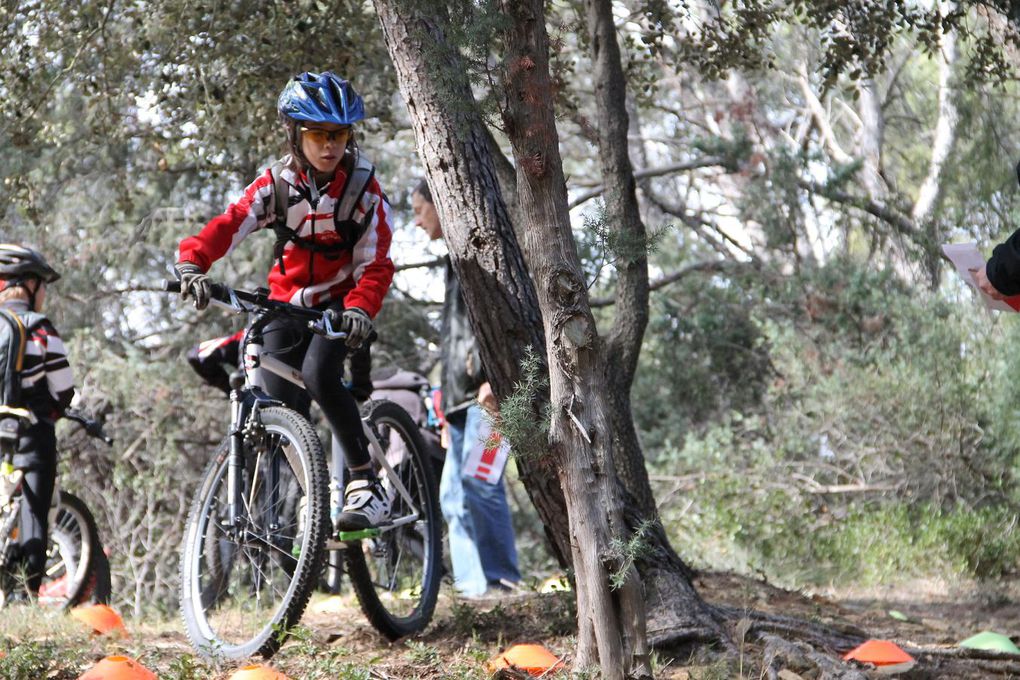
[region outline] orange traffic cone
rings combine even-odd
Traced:
[[[128,635],[122,619],[116,611],[104,604],[97,604],[85,606],[75,607],[70,613],[72,617],[88,625],[98,634],[116,633],[126,637]]]
[[[129,657],[123,656],[108,656],[101,660],[84,674],[80,676],[78,680],[158,680],[157,675]]]
[[[227,680],[291,680],[288,676],[272,668],[260,665],[248,665],[234,672]]]
[[[544,646],[536,644],[518,644],[511,647],[489,660],[489,667],[492,672],[505,668],[515,668],[524,671],[533,676],[539,676],[549,671],[562,669],[566,666]]]
[[[901,672],[907,670],[915,664],[915,660],[895,643],[884,640],[869,640],[844,655],[843,659],[848,661],[852,660],[875,666],[880,672],[887,673]]]

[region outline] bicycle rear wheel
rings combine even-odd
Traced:
[[[362,416],[368,420],[385,457],[408,493],[408,498],[399,492],[384,470],[378,472],[393,497],[391,520],[395,526],[384,527],[378,536],[350,543],[346,551],[349,577],[365,615],[373,626],[392,641],[422,631],[431,620],[440,589],[442,549],[438,490],[421,436],[416,425],[404,409],[390,401],[373,401],[366,404]]]
[[[69,608],[81,603],[93,577],[99,546],[98,532],[95,519],[83,501],[69,492],[60,490],[57,510],[50,529],[46,568],[39,592],[39,603],[65,608]]]
[[[191,507],[181,559],[181,609],[190,641],[201,655],[216,659],[242,659],[258,653],[270,657],[284,641],[288,630],[300,620],[321,569],[328,522],[328,496],[325,457],[313,427],[298,414],[284,407],[262,409],[260,430],[245,437],[239,494],[241,509],[233,527],[227,503],[229,447],[224,443],[217,451]]]
[[[109,604],[112,596],[112,579],[110,562],[104,550],[101,540],[96,542],[96,549],[94,556],[93,568],[86,584],[82,591],[79,604]]]

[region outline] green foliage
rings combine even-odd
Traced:
[[[79,674],[67,669],[77,666],[82,668],[87,662],[87,655],[79,648],[68,649],[66,645],[57,640],[26,641],[4,649],[5,655],[0,658],[0,676],[8,680],[37,680],[41,678],[54,678],[68,680],[78,677]]]
[[[648,534],[655,523],[650,520],[645,520],[639,525],[631,536],[625,541],[616,538],[612,539],[610,547],[612,560],[614,564],[609,575],[610,587],[615,590],[622,587],[630,576],[636,562],[650,554],[650,545],[648,541]]]
[[[171,680],[199,680],[210,677],[214,670],[190,654],[184,654],[178,656],[171,661],[166,676]]]
[[[970,318],[971,308],[930,299],[904,287],[896,275],[848,258],[802,274],[801,285],[778,291],[770,298],[774,304],[801,305],[805,316],[784,323],[775,315],[763,326],[777,374],[758,406],[720,418],[659,452],[652,470],[673,476],[686,491],[682,521],[671,503],[663,512],[665,525],[696,563],[748,571],[757,569],[787,584],[855,580],[877,582],[896,577],[937,573],[950,576],[996,578],[1008,573],[1020,555],[1020,536],[1015,529],[1018,495],[1013,474],[1017,468],[1016,381],[1015,323],[978,329]]]
[[[805,26],[814,32],[813,42],[820,45],[821,57],[816,67],[827,90],[843,76],[855,80],[881,73],[887,66],[891,51],[898,38],[905,35],[914,36],[919,47],[929,54],[938,50],[940,34],[951,29],[974,44],[972,57],[967,66],[967,77],[976,81],[1008,82],[1011,67],[1001,47],[1003,42],[1015,46],[1020,43],[1017,18],[1011,8],[1007,25],[1000,31],[989,30],[978,21],[971,21],[969,7],[977,16],[991,8],[1006,12],[1005,3],[996,0],[961,3],[944,14],[940,6],[927,7],[901,0],[852,0],[836,3],[825,0],[796,0],[785,3],[773,3],[762,0],[742,0],[722,6],[707,16],[694,35],[682,41],[675,49],[679,62],[695,66],[706,78],[724,78],[730,69],[754,70],[779,68],[774,42],[783,25]],[[668,25],[679,34],[678,21],[684,14],[669,11],[659,3],[644,3],[651,30],[646,31],[647,39],[655,51],[662,51],[670,34],[659,27]]]
[[[437,665],[441,660],[440,652],[437,649],[422,642],[412,640],[407,643],[410,659],[416,666],[423,667],[429,667]]]
[[[540,458],[548,454],[548,437],[551,420],[548,403],[541,414],[535,414],[535,405],[543,402],[540,398],[542,393],[548,391],[548,378],[545,372],[544,359],[529,348],[526,352],[521,364],[521,379],[514,387],[514,391],[500,404],[500,417],[494,425],[494,430],[509,443],[514,456],[525,458]]]
[[[638,262],[656,252],[663,244],[668,233],[673,229],[673,225],[667,224],[640,237],[630,232],[617,229],[607,223],[607,214],[604,202],[599,198],[595,203],[594,210],[586,213],[582,216],[583,230],[575,236],[577,247],[585,277],[590,289],[607,274],[608,267]]]
[[[647,456],[654,458],[663,449],[680,444],[686,432],[732,411],[754,409],[763,395],[772,371],[765,337],[750,313],[755,301],[735,285],[725,286],[694,279],[652,299],[649,324],[634,387],[635,420],[641,432]]]

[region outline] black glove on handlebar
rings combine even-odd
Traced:
[[[207,307],[211,296],[211,281],[198,265],[190,262],[178,262],[173,266],[181,282],[181,298],[186,300],[189,296],[193,297],[195,308],[201,310]]]
[[[347,346],[352,349],[360,347],[362,343],[366,341],[372,333],[374,328],[372,320],[366,312],[359,308],[355,307],[344,309],[341,320],[340,330],[347,334],[345,341]]]

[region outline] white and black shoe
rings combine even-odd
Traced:
[[[356,531],[376,527],[386,522],[389,518],[391,510],[391,500],[389,494],[378,479],[354,479],[347,484],[345,491],[345,500],[343,509],[336,522],[336,529],[340,531]]]

